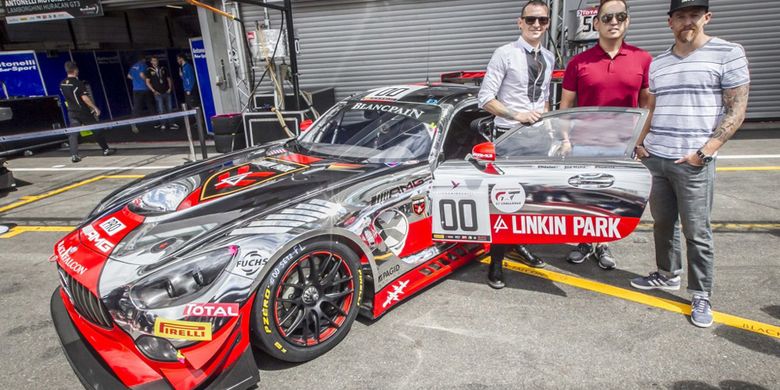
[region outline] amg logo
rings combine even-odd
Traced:
[[[393,187],[389,189],[372,196],[371,204],[376,204],[381,203],[391,198],[396,195],[401,194],[413,189],[417,188],[425,183],[425,179],[420,178],[411,181],[402,186]]]

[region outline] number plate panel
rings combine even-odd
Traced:
[[[432,232],[434,241],[461,242],[480,242],[487,243],[491,242],[489,196],[489,184],[486,180],[478,179],[465,180],[461,177],[457,177],[453,175],[437,175],[431,192],[432,204]]]

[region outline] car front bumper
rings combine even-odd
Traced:
[[[260,380],[251,347],[247,341],[239,342],[242,337],[248,337],[240,333],[235,336],[235,340],[214,356],[214,363],[211,370],[190,370],[174,363],[155,362],[144,357],[133,347],[127,346],[133,342],[128,335],[118,328],[97,330],[91,325],[82,320],[70,303],[67,296],[61,288],[57,288],[51,297],[50,308],[53,322],[67,359],[82,384],[88,389],[129,389],[142,390],[203,388],[208,389],[244,389],[253,387]],[[243,347],[242,353],[233,349],[237,347]],[[119,368],[126,371],[117,372]],[[82,322],[78,326],[75,321]]]

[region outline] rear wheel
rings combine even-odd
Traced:
[[[320,240],[299,245],[293,248],[275,264],[261,285],[254,303],[253,328],[256,343],[274,357],[284,361],[301,362],[313,359],[325,353],[339,343],[349,331],[358,313],[359,301],[362,297],[362,276],[357,255],[345,245],[337,242]]]

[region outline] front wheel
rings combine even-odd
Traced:
[[[316,358],[336,346],[348,333],[357,315],[362,295],[362,276],[357,255],[347,246],[338,242],[319,240],[295,246],[275,263],[259,288],[257,297],[254,302],[252,328],[255,342],[272,356],[281,360],[292,362],[302,362]]]

